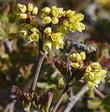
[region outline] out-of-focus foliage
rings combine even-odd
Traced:
[[[109,112],[110,110],[110,95],[109,97],[110,91],[110,72],[109,74],[110,66],[110,0],[44,0],[32,1],[38,8],[42,9],[44,6],[49,7],[53,6],[62,7],[66,10],[70,9],[79,12],[83,13],[85,17],[83,23],[85,23],[86,29],[83,33],[74,32],[69,35],[64,39],[65,45],[63,45],[64,49],[55,49],[50,50],[48,55],[44,61],[37,86],[37,90],[36,94],[39,96],[35,103],[39,105],[39,102],[42,101],[43,102],[41,106],[34,106],[38,108],[43,107],[44,111],[50,107],[50,103],[52,99],[52,94],[54,94],[53,105],[56,100],[61,92],[64,85],[68,79],[68,75],[69,75],[68,71],[71,67],[70,60],[68,60],[73,52],[80,52],[82,51],[82,56],[81,52],[75,59],[75,63],[72,63],[72,69],[77,68],[80,66],[83,66],[83,63],[78,60],[85,61],[87,56],[87,61],[93,60],[93,62],[99,61],[102,66],[108,70],[105,81],[98,88],[105,96],[104,98],[100,98],[95,92],[93,98],[88,94],[84,95],[82,99],[77,103],[75,107],[72,111],[77,112]],[[25,36],[21,35],[19,36],[18,32],[19,28],[21,33],[26,30],[27,26],[20,26],[20,24],[25,21],[21,21],[18,23],[16,15],[16,3],[23,2],[26,6],[29,2],[25,0],[21,1],[22,0],[0,0],[0,88],[9,89],[12,85],[16,85],[23,89],[25,88],[27,90],[31,87],[32,69],[35,63],[36,57],[38,54],[38,47],[34,41],[33,43],[33,39],[39,39],[40,37],[39,31],[35,29],[34,32],[32,29],[36,28],[31,26],[32,28],[31,35],[28,29],[29,38],[28,38],[31,43],[28,43]],[[55,32],[51,34],[52,30],[48,25],[44,31],[47,36],[48,34],[50,38],[46,40],[44,45],[44,49],[51,48],[53,43],[54,39],[62,34]],[[34,18],[32,25],[37,26],[36,21],[38,21],[41,25],[41,21],[39,21],[42,18],[43,23],[47,23],[52,22],[54,25],[60,21],[56,18],[58,17],[52,18],[47,18],[48,14],[44,10],[48,11],[51,9],[45,10],[44,8],[43,13],[44,13],[41,18]],[[77,85],[73,85],[73,90],[74,88],[73,94],[80,90],[83,84],[80,80]],[[68,95],[63,101],[59,109],[59,112],[64,108],[67,102]],[[63,22],[64,27],[63,32],[68,26],[68,22],[71,22],[67,18],[59,23]],[[79,42],[86,44],[88,48],[86,46],[80,47],[72,44]],[[81,31],[85,28],[81,23],[75,29],[76,32],[77,28]],[[73,75],[77,79],[81,79],[82,76],[78,75]],[[90,54],[85,57],[84,52]],[[34,37],[34,34],[38,34],[38,37]],[[62,48],[62,45],[58,45],[58,48]],[[82,16],[78,19],[82,21]],[[60,32],[62,27],[58,27]],[[79,55],[80,55],[83,57],[78,59]],[[47,106],[46,101],[50,101]],[[53,10],[56,9],[56,7],[53,7]],[[45,101],[45,97],[51,100],[46,99]],[[57,29],[57,25],[54,28]],[[24,38],[19,37],[24,36]],[[93,50],[92,53],[89,52]],[[50,92],[48,96],[48,91]],[[54,14],[58,14],[57,12]],[[98,50],[94,50],[95,48]]]

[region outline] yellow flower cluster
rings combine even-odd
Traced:
[[[81,52],[79,53],[74,53],[70,55],[70,59],[72,60],[71,66],[74,68],[76,68],[80,67],[80,63],[86,59],[86,55],[85,52]]]
[[[95,89],[93,88],[98,87],[98,84],[102,81],[103,81],[106,76],[107,75],[105,75],[107,71],[103,69],[102,69],[101,65],[97,62],[94,62],[90,63],[90,64],[86,69],[86,71],[84,75],[84,78],[87,83],[88,87],[88,89]]]
[[[30,2],[27,7],[24,5],[19,3],[18,5],[17,3],[17,7],[19,11],[18,15],[19,17],[19,18],[23,19],[27,19],[28,15],[28,13],[29,13],[35,16],[35,14],[36,16],[38,12],[38,8],[33,6],[32,2],[31,4]]]
[[[44,44],[44,50],[48,50],[54,48],[56,49],[63,48],[64,43],[63,39],[64,41],[64,35],[61,33],[60,32],[52,33],[52,31],[51,27],[47,27],[46,29],[45,27],[44,33],[46,34],[46,38]]]
[[[87,83],[88,89],[95,89],[93,88],[98,87],[98,84],[102,81],[103,81],[106,76],[105,73],[106,75],[107,71],[103,69],[102,69],[101,65],[97,62],[91,62],[87,67],[85,71],[84,78],[84,79]],[[86,55],[85,52],[81,52],[79,53],[74,53],[70,55],[70,59],[72,60],[71,66],[74,68],[79,68],[82,61],[84,61],[86,59]]]
[[[52,22],[52,24],[58,24],[59,20],[59,18],[63,16],[64,13],[63,8],[57,8],[56,6],[52,6],[52,8],[46,7],[42,9],[42,13],[43,12],[41,16],[42,20],[42,21],[44,24],[48,24]]]
[[[47,7],[43,8],[42,11],[41,18],[45,28],[43,32],[41,32],[45,35],[44,42],[43,46],[44,50],[48,50],[53,48],[57,49],[65,47],[64,46],[64,41],[65,31],[62,32],[60,26],[62,26],[64,30],[65,29],[72,31],[80,31],[80,32],[85,29],[85,27],[83,23],[81,23],[84,17],[82,14],[74,12],[75,11],[70,10],[64,11],[63,8],[59,8],[55,6],[50,7],[52,8]],[[20,32],[23,37],[27,39],[31,42],[34,41],[38,41],[39,38],[41,34],[39,30],[31,25],[34,23],[30,23],[30,25],[28,24],[24,25]],[[38,11],[38,8],[33,6],[33,5],[34,4],[30,3],[26,6],[22,4],[18,3],[20,4],[17,4],[17,7],[19,11],[18,14],[19,18],[23,19],[27,19],[31,17],[30,15],[34,16],[37,15]],[[54,32],[52,32],[52,28],[50,23],[54,24],[55,26]],[[40,24],[36,24],[39,25],[40,27]],[[56,25],[55,24],[58,24],[58,26]],[[48,26],[47,28],[46,26]]]
[[[30,42],[34,41],[38,41],[39,37],[40,39],[41,34],[39,30],[35,27],[31,26],[33,25],[27,24],[25,25],[24,25],[22,29],[20,31],[20,35],[24,38],[28,40]]]
[[[82,23],[80,22],[84,19],[84,15],[80,14],[82,13],[77,13],[74,11],[70,10],[64,11],[63,8],[58,8],[55,6],[51,7],[53,8],[46,7],[42,9],[42,13],[43,12],[41,16],[42,20],[43,23],[46,24],[52,23],[53,24],[58,24],[59,22],[60,21],[60,27],[58,27],[58,31],[62,32],[63,33],[67,31],[65,30],[69,31],[69,30],[73,32],[76,31],[83,32],[81,31],[85,29],[85,25]],[[61,19],[61,22],[60,20]]]
[[[76,12],[71,10],[67,10],[66,12],[65,10],[65,19],[63,20],[61,25],[58,30],[60,30],[62,32],[66,32],[70,31],[74,32],[77,31],[81,32],[83,32],[81,31],[85,29],[85,25],[81,22],[84,18],[84,15],[80,13],[76,13]]]

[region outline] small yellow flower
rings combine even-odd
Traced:
[[[49,24],[51,22],[51,18],[49,16],[45,16],[47,17],[44,17],[42,21],[43,21],[44,24]]]
[[[75,21],[79,21],[79,22],[83,20],[84,19],[84,15],[80,13],[76,13],[74,17]]]
[[[63,12],[63,8],[58,8],[55,6],[53,6],[51,10],[52,11],[52,15],[55,17],[56,17],[60,16]]]
[[[38,41],[39,37],[39,35],[35,33],[32,33],[29,37],[30,42],[33,41]]]
[[[80,55],[83,61],[84,60],[86,59],[86,55],[85,52],[81,52]]]
[[[91,63],[91,67],[95,69],[101,69],[102,68],[100,64],[98,63],[100,62],[93,62],[95,63]]]
[[[70,10],[66,11],[67,18],[68,17],[73,17],[75,13],[75,11]]]
[[[54,24],[58,24],[59,21],[58,18],[54,17],[50,18],[52,19],[52,23]]]
[[[69,26],[69,21],[65,19],[64,21],[63,19],[63,25],[67,27]]]
[[[85,60],[86,56],[85,52],[80,52],[82,53],[74,53],[70,55],[71,60],[75,62],[79,62]]]
[[[71,63],[71,66],[76,69],[77,68],[80,66],[79,63]]]
[[[51,11],[52,10],[48,7],[46,7],[42,9],[43,12],[49,14]]]
[[[83,23],[79,22],[75,25],[77,26],[77,31],[82,32],[84,29],[85,31],[85,25]]]
[[[17,4],[17,8],[23,13],[25,13],[27,10],[26,6],[21,4]]]
[[[59,40],[63,41],[62,40],[61,36],[62,34],[58,32],[59,33],[52,33],[51,36],[52,41],[61,41]]]
[[[83,61],[79,53],[76,53],[76,61],[78,62]]]
[[[34,33],[40,32],[39,31],[36,27],[32,27],[34,28],[31,28],[31,31]]]
[[[70,55],[70,59],[73,61],[76,61],[76,53],[74,53]]]
[[[51,27],[47,27],[46,29],[45,27],[44,33],[48,35],[51,34],[52,31]]]
[[[63,40],[61,41],[53,41],[52,45],[53,47],[53,48],[57,49],[61,48],[61,50],[64,46],[64,44]]]
[[[27,19],[27,14],[23,13],[20,13],[19,17],[21,18],[19,19]]]

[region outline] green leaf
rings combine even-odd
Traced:
[[[56,88],[56,85],[54,84],[49,84],[46,82],[38,82],[37,85],[37,87],[44,89],[49,89]]]

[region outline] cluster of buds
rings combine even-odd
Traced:
[[[45,35],[43,46],[43,49],[46,50],[55,49],[59,49],[64,47],[64,41],[65,31],[62,32],[62,26],[65,29],[73,31],[80,31],[80,32],[85,29],[85,27],[83,23],[81,23],[84,17],[82,14],[74,12],[75,11],[70,10],[64,11],[63,8],[59,8],[55,6],[50,7],[52,8],[47,7],[43,8],[42,11],[41,18],[42,22],[46,28],[44,30],[42,33],[46,34]],[[28,39],[30,42],[34,41],[38,41],[39,38],[41,34],[37,28],[36,27],[32,27],[32,23],[31,21],[29,26],[29,24],[24,24],[24,25],[20,32],[24,38]],[[33,6],[33,5],[34,4],[30,3],[26,6],[22,4],[17,4],[17,9],[18,7],[19,13],[18,11],[19,18],[28,20],[27,19],[31,16],[30,15],[36,16],[38,12],[38,8]],[[54,24],[56,29],[52,29],[55,27],[51,27],[51,24]],[[57,23],[58,25],[58,26],[56,25]],[[31,20],[30,18],[29,20]]]
[[[103,69],[102,69],[101,65],[97,62],[90,62],[90,64],[86,67],[84,75],[84,79],[87,83],[88,90],[89,89],[95,89],[93,88],[98,87],[98,84],[102,81],[103,81],[106,76],[107,75],[105,75],[107,71]],[[79,53],[74,53],[70,55],[70,59],[72,60],[71,66],[76,69],[77,68],[81,67],[82,64],[82,62],[84,67],[84,60],[86,59],[86,55],[85,52],[81,52]]]
[[[46,37],[44,45],[44,50],[46,50],[54,48],[56,49],[63,48],[64,43],[63,39],[64,41],[64,35],[63,34],[59,32],[53,33],[51,27],[46,27],[48,28],[45,28],[44,32],[46,35]]]
[[[28,6],[26,6],[22,4],[18,3],[20,4],[17,4],[17,9],[18,7],[19,13],[16,15],[18,15],[20,19],[27,19],[29,14],[32,14],[33,16],[37,15],[38,11],[38,8],[33,6],[33,4],[31,3],[28,4]]]
[[[78,31],[83,32],[81,31],[85,29],[85,25],[82,23],[80,22],[82,21],[84,17],[83,15],[79,13],[75,13],[74,11],[70,10],[64,11],[63,8],[59,8],[55,6],[50,7],[52,8],[46,7],[42,9],[42,13],[41,17],[43,25],[44,24],[48,24],[48,28],[47,26],[44,30],[44,32],[46,36],[44,44],[44,50],[48,50],[53,48],[57,49],[61,48],[61,50],[64,46],[64,42],[65,30],[63,29],[67,29],[69,32],[69,30],[72,31]],[[55,31],[54,29],[54,32],[52,32],[52,28],[50,24],[58,24],[58,28],[57,26]]]
[[[91,62],[87,68],[86,67],[86,71],[84,75],[84,78],[87,83],[88,87],[88,89],[95,89],[93,88],[98,87],[98,84],[102,81],[103,81],[106,76],[107,75],[105,75],[107,71],[103,69],[102,69],[101,65],[97,62]]]
[[[84,15],[80,14],[82,13],[77,13],[74,11],[70,10],[64,11],[63,8],[58,8],[55,6],[51,7],[53,8],[46,7],[42,9],[42,13],[43,12],[41,16],[42,20],[43,23],[46,24],[53,23],[51,24],[56,24],[60,23],[60,26],[58,27],[58,31],[63,32],[63,33],[68,31],[72,31],[72,32],[76,31],[83,32],[81,31],[85,29],[85,25],[82,23],[80,22],[84,19]]]
[[[44,24],[48,24],[52,22],[52,24],[58,24],[59,20],[59,18],[63,16],[64,14],[63,8],[58,8],[55,6],[51,7],[53,8],[46,7],[42,9],[42,13],[43,12],[41,16],[42,20],[42,21]]]
[[[76,68],[80,67],[80,65],[86,58],[86,53],[85,52],[81,52],[79,53],[74,53],[70,55],[70,59],[72,60],[71,66],[76,69]]]
[[[28,40],[29,42],[33,42],[33,41],[37,42],[41,35],[40,31],[35,27],[31,26],[33,25],[27,24],[25,25],[24,25],[22,29],[20,31],[20,35],[24,38]]]
[[[59,28],[58,30],[62,32],[66,32],[70,31],[74,32],[77,31],[81,32],[83,32],[81,31],[85,29],[85,25],[81,22],[84,18],[84,15],[80,13],[76,13],[76,12],[71,10],[67,10],[66,12],[65,10],[65,14],[63,18],[62,23]]]

